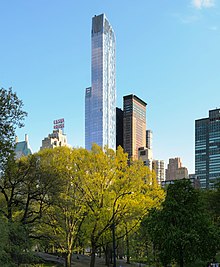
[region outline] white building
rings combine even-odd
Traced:
[[[159,185],[160,183],[160,186],[162,182],[165,181],[165,167],[164,160],[153,160],[152,166],[152,170],[155,171],[156,175],[156,177]]]
[[[57,129],[59,130],[53,130],[53,133],[48,135],[48,137],[45,137],[42,141],[42,147],[41,145],[40,150],[47,148],[53,148],[62,146],[66,146],[70,147],[67,142],[67,138],[65,134],[63,134],[61,129]]]
[[[143,161],[144,165],[148,167],[151,171],[152,170],[153,156],[153,154],[152,149],[147,148],[143,147],[140,147],[138,150],[138,159],[142,161]]]

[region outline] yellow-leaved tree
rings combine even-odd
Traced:
[[[90,238],[91,254],[91,258],[90,267],[95,267],[95,255],[97,248],[101,246],[103,238],[108,231],[112,231],[113,244],[115,244],[115,238],[116,228],[121,229],[118,225],[124,225],[124,234],[129,233],[140,221],[150,208],[158,206],[164,197],[163,189],[161,190],[149,169],[142,164],[139,160],[128,164],[127,155],[120,146],[116,152],[106,147],[103,151],[98,145],[93,145],[92,149],[87,155],[88,157],[87,164],[84,164],[84,170],[80,179],[81,189],[88,209],[86,218],[83,229]]]

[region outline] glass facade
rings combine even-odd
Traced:
[[[195,125],[195,173],[200,179],[201,188],[212,188],[217,179],[220,178],[220,109],[209,110],[209,118],[202,119],[196,120]]]
[[[104,14],[93,17],[92,22],[92,62],[91,69],[92,87],[86,88],[85,101],[85,145],[86,149],[91,149],[92,144],[95,143],[102,147],[106,145],[110,148],[115,149],[116,147],[116,95],[115,72],[115,36],[112,28]]]

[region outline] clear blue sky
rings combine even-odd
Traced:
[[[17,131],[20,141],[24,139],[24,133],[28,134],[31,147],[35,152],[39,150],[42,139],[52,132],[54,119],[65,118],[65,130],[69,143],[73,146],[84,146],[84,96],[85,88],[91,85],[91,21],[93,16],[105,13],[111,24],[116,34],[117,98],[117,106],[122,107],[123,95],[133,93],[148,103],[147,110],[147,128],[153,130],[153,148],[154,158],[167,160],[172,157],[181,157],[184,166],[188,167],[190,173],[194,172],[194,123],[196,119],[208,116],[208,110],[220,107],[220,0],[179,0],[175,1],[169,0],[79,0],[0,0],[0,27],[1,31],[0,54],[0,87],[8,88],[12,86],[24,103],[24,108],[28,113],[24,128]]]

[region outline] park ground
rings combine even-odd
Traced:
[[[73,255],[72,266],[75,267],[89,267],[90,265],[90,257],[85,255],[75,254]],[[60,264],[61,266],[64,265],[64,258],[55,256],[53,255],[39,252],[39,253],[36,254],[46,261],[51,262],[52,262],[55,264]],[[136,267],[143,267],[146,265],[142,264],[134,263],[128,264],[123,260],[117,260],[117,267]],[[96,260],[95,267],[106,267],[105,262],[103,258],[96,257]]]

